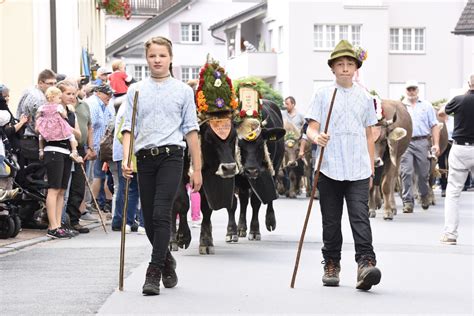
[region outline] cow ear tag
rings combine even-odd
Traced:
[[[221,119],[212,119],[208,122],[211,128],[218,137],[223,140],[227,139],[230,134],[231,130],[231,119],[229,118],[225,118]]]

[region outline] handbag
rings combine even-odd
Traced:
[[[113,160],[113,145],[114,133],[114,129],[113,127],[111,128],[107,128],[107,129],[103,137],[100,142],[99,153],[99,159],[104,162]]]

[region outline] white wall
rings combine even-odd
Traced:
[[[79,18],[77,1],[82,1],[80,0],[71,0],[67,1],[56,1],[57,39],[57,71],[58,73],[76,77],[80,75],[80,66],[81,50],[79,30]]]

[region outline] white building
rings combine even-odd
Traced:
[[[127,65],[127,72],[132,75],[135,79],[139,80],[148,74],[144,52],[144,42],[154,36],[165,36],[173,42],[173,72],[175,77],[185,81],[193,78],[197,78],[200,68],[206,61],[207,54],[219,61],[223,67],[227,59],[224,33],[220,35],[220,39],[212,36],[208,29],[211,25],[224,18],[239,12],[255,4],[256,0],[179,0],[157,1],[150,0],[146,1],[132,0],[132,18],[128,20],[111,16],[107,16],[106,27],[106,38],[108,43],[106,48],[107,64],[110,65],[114,59],[122,58]]]
[[[95,0],[70,0],[66,1],[52,0],[28,0],[22,1],[0,0],[0,37],[2,45],[0,52],[0,83],[5,84],[9,87],[11,100],[9,106],[15,110],[21,94],[27,88],[37,83],[37,77],[40,71],[47,69],[70,76],[78,76],[84,73],[82,62],[83,49],[90,54],[99,63],[103,63],[105,59],[105,16],[102,10],[97,10]]]
[[[329,54],[340,39],[346,39],[368,50],[368,58],[359,72],[362,83],[370,90],[374,89],[384,98],[399,99],[404,92],[403,85],[407,79],[417,79],[421,85],[420,90],[422,97],[432,101],[450,97],[451,89],[463,87],[468,73],[472,72],[474,63],[473,52],[473,39],[452,34],[465,5],[466,0],[437,1],[415,0],[411,1],[357,0],[268,0],[238,14],[224,19],[211,26],[211,32],[225,33],[229,51],[227,69],[233,79],[250,75],[261,76],[284,96],[292,95],[296,98],[299,110],[305,111],[315,88],[333,80],[333,76],[327,64]],[[234,43],[241,43],[242,37],[255,45],[259,51],[254,53],[239,51]]]

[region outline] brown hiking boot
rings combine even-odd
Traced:
[[[430,207],[431,203],[431,200],[428,194],[425,196],[421,197],[421,205],[424,210],[426,210]]]
[[[357,283],[356,288],[363,290],[370,290],[372,286],[378,284],[381,278],[381,271],[375,267],[375,261],[371,259],[364,259],[358,264]]]
[[[171,288],[176,286],[178,282],[178,278],[175,270],[177,265],[175,260],[171,254],[170,251],[168,251],[165,259],[165,263],[164,267],[162,271],[162,281],[165,288]]]
[[[149,265],[146,274],[146,279],[142,289],[142,293],[145,295],[159,295],[160,293],[160,288],[161,272],[158,266],[150,264]]]
[[[338,286],[340,281],[339,277],[340,269],[340,263],[335,261],[331,259],[328,259],[328,260],[321,262],[324,263],[324,274],[322,278],[323,285],[326,286]]]

